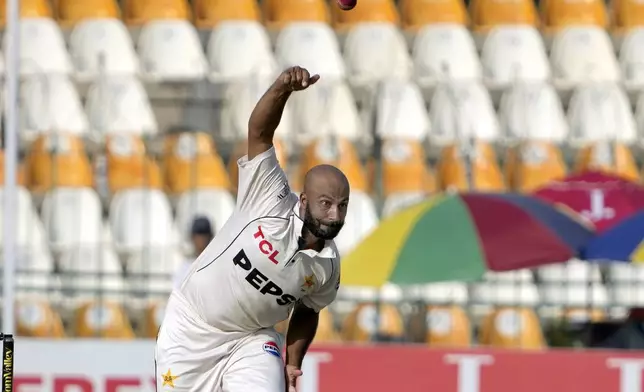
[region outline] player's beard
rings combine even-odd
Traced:
[[[309,231],[312,235],[319,239],[328,240],[334,239],[339,233],[344,224],[344,221],[324,222],[314,217],[311,212],[308,205],[305,208],[304,221],[304,225],[305,229]]]

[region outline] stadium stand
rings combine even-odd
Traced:
[[[399,0],[360,0],[355,10],[345,13],[328,0],[84,0],[23,0],[21,10],[20,161],[16,233],[18,259],[18,334],[36,337],[99,337],[121,339],[156,336],[175,269],[189,254],[189,224],[196,215],[207,217],[217,233],[234,210],[238,175],[236,161],[245,154],[248,117],[255,103],[283,67],[299,64],[322,76],[317,86],[293,97],[277,132],[276,150],[295,192],[301,191],[305,170],[319,163],[335,164],[347,174],[353,191],[346,224],[336,243],[344,256],[378,225],[403,208],[442,191],[530,192],[569,173],[596,169],[642,183],[642,136],[644,129],[643,5],[634,0],[599,1]],[[611,263],[600,265],[573,260],[528,271],[488,274],[478,282],[440,282],[407,289],[391,285],[381,290],[343,286],[337,303],[322,312],[317,342],[388,340],[412,340],[434,346],[465,347],[475,345],[539,350],[550,343],[546,332],[552,320],[614,319],[619,309],[644,305],[644,269],[637,264]],[[0,1],[0,24],[6,24],[5,1]]]

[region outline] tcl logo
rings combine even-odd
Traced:
[[[254,235],[254,239],[261,239],[258,244],[258,248],[263,254],[267,255],[269,260],[275,264],[279,263],[276,257],[280,252],[274,249],[272,243],[266,240],[263,232],[261,226],[257,226],[257,231]]]
[[[40,377],[27,377],[21,376],[14,379],[14,392],[125,392],[129,391],[146,392],[151,392],[155,391],[155,382],[154,378],[147,379],[134,377],[106,378],[99,380],[93,380],[89,378],[80,376],[58,377],[51,379]]]

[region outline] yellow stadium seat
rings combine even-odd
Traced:
[[[285,24],[301,21],[330,23],[330,15],[329,8],[325,0],[263,0],[262,7],[264,16],[267,27],[274,30],[282,28]]]
[[[437,168],[437,172],[439,187],[444,190],[463,191],[471,190],[484,191],[505,191],[506,188],[501,170],[498,164],[496,154],[492,146],[483,142],[476,142],[472,145],[452,145],[444,147],[441,152]]]
[[[26,176],[25,167],[24,163],[20,162],[18,168],[16,175],[16,181],[18,185],[24,186],[26,182]],[[4,184],[5,180],[4,166],[5,158],[4,151],[0,149],[0,169],[0,184]]]
[[[420,143],[412,141],[400,140],[386,140],[382,147],[382,176],[384,195],[385,197],[393,194],[405,192],[435,192],[435,180],[432,175],[426,164],[424,150]]]
[[[592,170],[603,171],[607,173],[614,174],[635,182],[639,181],[639,172],[634,158],[628,146],[615,142],[599,142],[582,148],[578,153],[575,165],[575,171],[580,172]]]
[[[499,308],[486,316],[482,321],[479,333],[479,343],[483,346],[506,348],[535,349],[547,348],[539,320],[534,310],[527,308]]]
[[[125,22],[129,25],[142,25],[154,20],[173,19],[189,20],[192,18],[190,10],[186,0],[124,0],[123,11],[125,15]]]
[[[223,161],[217,152],[210,136],[201,132],[187,132],[168,136],[165,141],[164,154],[164,164],[166,185],[170,192],[181,193],[191,189],[200,188],[213,188],[230,189],[230,182]]]
[[[108,182],[110,190],[113,194],[126,189],[137,188],[163,189],[160,169],[156,162],[146,155],[145,145],[141,139],[133,135],[122,134],[124,135],[110,135],[106,141],[107,168]]]
[[[329,310],[326,308],[320,311],[318,327],[314,341],[314,343],[335,343],[341,341],[340,336],[336,330],[334,325],[333,316]],[[274,327],[276,331],[286,336],[290,319],[286,319],[278,324]]]
[[[344,11],[335,5],[331,7],[331,12],[336,30],[346,30],[355,24],[367,22],[384,22],[388,23],[399,24],[400,18],[393,0],[360,0],[354,9],[349,12]]]
[[[28,183],[31,190],[35,192],[44,192],[53,187],[92,187],[94,183],[92,169],[89,159],[86,155],[82,141],[74,135],[62,134],[42,135],[33,143],[26,160]]]
[[[228,163],[228,171],[231,184],[231,189],[236,195],[238,184],[238,168],[237,161],[244,156],[247,155],[247,151],[248,145],[247,141],[242,141],[236,145]],[[278,140],[274,140],[273,143],[275,147],[278,160],[282,168],[286,172],[288,172],[288,156],[283,143]],[[301,189],[294,186],[297,184],[290,182],[291,189]]]
[[[468,347],[471,345],[472,329],[469,319],[464,309],[458,306],[430,306],[427,308],[426,335],[426,341],[430,346],[437,347]]]
[[[123,339],[133,339],[135,336],[125,311],[120,305],[108,302],[97,303],[87,303],[82,305],[76,310],[74,322],[76,336],[84,338],[98,338]]]
[[[18,302],[16,309],[17,334],[22,336],[44,338],[61,338],[65,337],[64,327],[60,315],[47,303],[42,301],[28,300]]]
[[[392,305],[382,304],[379,311],[374,304],[361,304],[345,318],[341,332],[341,336],[344,341],[359,342],[367,342],[377,335],[384,337],[397,338],[402,338],[404,335],[404,328],[401,316],[397,308]]]
[[[553,180],[564,177],[567,173],[566,165],[560,150],[554,145],[550,143],[541,141],[526,141],[513,148],[509,149],[506,155],[505,162],[505,174],[507,183],[512,189],[522,192],[530,192],[540,187]]]
[[[350,141],[341,138],[333,137],[327,138],[322,138],[312,143],[305,149],[299,169],[299,178],[303,179],[307,171],[316,165],[325,164],[330,164],[335,166],[344,172],[348,179],[352,190],[367,192],[367,183],[365,174],[357,153]]]
[[[605,4],[603,0],[590,0],[580,1],[558,0],[543,0],[540,4],[543,24],[547,33],[553,32],[566,27],[576,25],[595,25],[604,28],[608,28],[608,16]]]
[[[614,22],[615,32],[619,33],[628,31],[628,30],[644,26],[644,3],[637,0],[611,0]]]
[[[52,11],[49,2],[46,0],[21,0],[20,13],[21,18],[52,18]],[[6,6],[7,0],[0,0],[0,23],[3,28],[6,23]]]
[[[261,15],[259,7],[256,0],[237,0],[233,1],[227,0],[195,0],[193,3],[193,13],[195,16],[195,23],[198,28],[211,28],[223,21],[236,20],[261,21]]]
[[[70,27],[81,21],[86,19],[105,18],[120,18],[120,11],[115,0],[57,0],[56,5],[58,21],[64,27]]]
[[[495,27],[503,25],[521,25],[538,26],[539,22],[538,13],[532,0],[473,0],[470,6],[470,12],[475,31],[480,32],[486,32]]]
[[[401,18],[403,26],[406,30],[417,31],[422,27],[427,25],[443,23],[469,25],[469,17],[465,6],[463,0],[402,0],[398,2],[401,13]]]
[[[153,303],[147,306],[145,310],[144,323],[141,333],[143,337],[152,338],[156,338],[165,312],[166,303],[158,302],[160,303]]]

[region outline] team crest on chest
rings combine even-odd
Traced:
[[[309,293],[314,289],[316,282],[315,276],[312,274],[304,277],[304,281],[302,285],[301,286],[301,291],[307,293]]]

